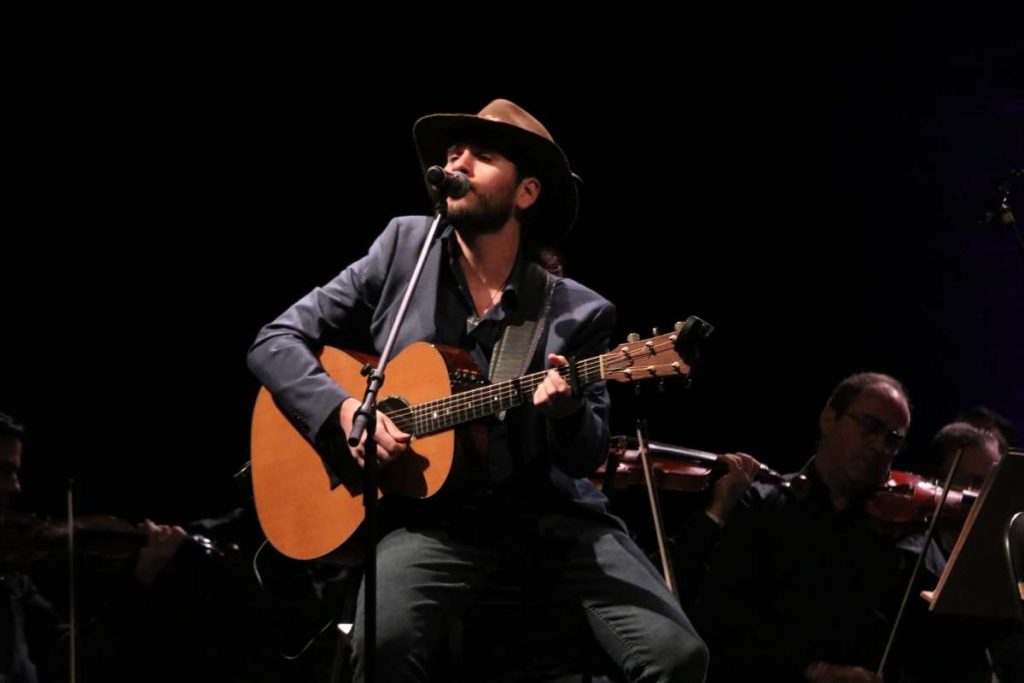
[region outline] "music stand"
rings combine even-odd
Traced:
[[[1016,618],[1016,610],[1009,593],[1009,570],[1004,554],[1004,532],[1008,521],[1013,514],[1024,509],[1024,452],[1010,451],[991,472],[970,512],[935,590],[922,595],[931,603],[929,610],[938,613],[989,617]]]

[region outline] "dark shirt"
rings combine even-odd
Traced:
[[[43,662],[48,659],[52,649],[57,647],[66,631],[66,627],[50,603],[39,593],[31,579],[23,573],[0,574],[0,683],[35,683],[40,680],[35,662]]]
[[[435,314],[436,328],[435,342],[464,350],[469,354],[484,377],[489,375],[492,351],[503,333],[508,319],[516,311],[519,297],[516,292],[522,287],[523,259],[518,258],[498,300],[480,319],[477,315],[475,305],[459,261],[460,251],[454,232],[449,227],[442,236],[445,258],[438,284],[438,303]],[[482,466],[475,476],[482,481],[501,482],[511,474],[514,464],[508,445],[508,434],[503,420],[489,420],[487,462],[476,463]]]
[[[459,431],[461,458],[442,494],[425,506],[416,503],[427,520],[437,515],[449,518],[478,518],[476,523],[490,525],[498,515],[515,526],[546,512],[570,512],[573,508],[552,486],[542,463],[526,463],[519,436],[523,429],[522,410],[533,410],[528,406],[499,416],[483,419],[487,437],[485,452],[475,449],[470,431]],[[479,318],[460,260],[460,248],[454,232],[449,226],[441,236],[444,258],[437,285],[436,330],[432,342],[464,350],[471,357],[484,378],[490,377],[492,354],[506,327],[520,312],[520,304],[527,264],[520,252],[497,302]]]
[[[721,541],[712,554],[709,571],[698,596],[695,620],[711,651],[711,681],[755,680],[762,678],[784,681],[802,680],[805,667],[816,660],[874,670],[880,662],[893,620],[917,555],[904,540],[877,529],[857,502],[842,511],[833,507],[828,490],[813,467],[808,468],[809,487],[803,495],[772,485],[755,484],[741,500],[722,533]],[[934,577],[924,576],[920,583],[922,587],[934,586]]]

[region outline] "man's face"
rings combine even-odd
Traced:
[[[980,489],[988,474],[999,461],[1001,456],[996,438],[986,440],[983,444],[970,445],[965,449],[952,483],[952,487],[961,489],[965,488]],[[957,449],[953,449],[944,460],[941,474],[944,481],[952,464]]]
[[[518,180],[515,164],[501,154],[486,146],[460,142],[448,148],[445,170],[464,173],[471,182],[471,190],[464,198],[447,200],[450,222],[465,236],[498,231],[513,216],[516,209],[525,209],[536,200],[536,193],[531,197],[529,192],[522,189],[525,183],[536,182],[535,178]]]
[[[845,413],[838,414],[830,407],[825,408],[820,418],[821,440],[818,455],[822,467],[827,468],[846,494],[856,494],[869,492],[887,480],[894,457],[903,444],[910,421],[910,411],[906,400],[898,390],[887,384],[876,384],[863,389]]]
[[[22,450],[22,441],[14,436],[0,436],[0,510],[8,508],[13,499],[21,490],[18,474],[21,466]]]

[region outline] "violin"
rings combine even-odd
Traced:
[[[638,420],[636,437],[618,436],[612,438],[607,463],[599,469],[595,483],[604,490],[635,485],[644,487],[647,492],[666,586],[678,598],[678,587],[667,548],[665,529],[659,501],[659,491],[703,492],[709,490],[715,481],[730,470],[728,464],[716,454],[648,440],[644,435],[646,426],[643,420]],[[808,482],[803,475],[793,478],[786,478],[761,463],[754,479],[760,481],[773,482],[784,488],[801,488]]]
[[[934,515],[942,496],[943,487],[940,482],[910,472],[892,471],[888,480],[877,489],[865,502],[864,511],[871,519],[888,527],[907,529],[926,526]],[[978,491],[971,489],[961,489],[951,488],[939,512],[939,522],[958,526],[964,522],[978,496]]]
[[[719,455],[712,453],[654,441],[648,443],[648,448],[652,461],[651,465],[653,482],[658,489],[697,493],[708,491],[717,479],[729,471],[727,465],[719,459]],[[614,465],[613,474],[609,475],[604,464],[597,470],[601,481],[596,482],[602,489],[611,478],[613,488],[622,488],[637,485],[645,485],[645,478],[636,439],[619,435],[612,438],[608,463]],[[771,483],[798,491],[806,488],[807,480],[804,475],[787,478],[762,463],[755,475],[755,481]]]
[[[69,525],[65,522],[54,522],[29,513],[7,510],[0,513],[0,570],[25,570],[33,562],[67,554],[69,546]],[[135,564],[140,550],[149,541],[146,532],[130,522],[111,515],[91,515],[78,518],[74,524],[74,543],[78,554],[87,565],[101,571],[116,571]],[[188,540],[196,544],[207,554],[224,554],[211,539],[193,534]]]

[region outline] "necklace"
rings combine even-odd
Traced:
[[[482,276],[479,270],[475,268],[464,252],[460,258],[460,267],[473,304],[474,314],[482,319],[499,301],[514,271],[514,263],[509,265],[509,269],[501,285],[494,289]]]
[[[472,301],[473,300],[475,309],[480,310],[479,315],[480,319],[492,308],[499,302],[501,297],[508,282],[508,276],[503,284],[492,292],[490,286],[474,271],[470,268],[464,270],[472,271],[473,279],[480,284],[476,290],[471,286],[469,287]],[[483,306],[477,301],[476,291],[483,291],[487,293],[487,297]]]

